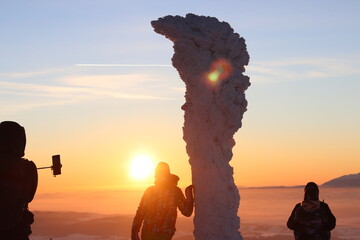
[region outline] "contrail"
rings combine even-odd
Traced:
[[[81,67],[170,67],[173,65],[167,64],[74,64],[74,66]]]

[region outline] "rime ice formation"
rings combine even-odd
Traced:
[[[197,240],[209,240],[242,239],[239,229],[241,221],[237,215],[240,198],[239,193],[233,178],[233,168],[228,164],[232,157],[232,149],[235,144],[233,137],[234,133],[241,127],[241,121],[247,106],[244,91],[250,86],[249,77],[242,74],[245,70],[244,66],[248,64],[249,58],[246,48],[245,40],[235,33],[227,22],[219,22],[216,18],[187,14],[185,18],[178,16],[167,16],[151,22],[155,32],[163,35],[174,43],[174,54],[172,60],[173,65],[178,71],[186,85],[185,104],[181,107],[185,112],[185,121],[183,129],[186,148],[191,166],[193,183],[195,190],[195,200],[194,235]]]

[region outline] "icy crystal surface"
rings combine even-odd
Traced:
[[[198,16],[193,14],[187,14],[186,17],[176,16],[166,16],[151,23],[156,32],[163,35],[174,43],[174,54],[172,60],[173,65],[179,73],[186,86],[185,103],[182,108],[185,112],[184,116],[185,120],[183,129],[184,139],[187,143],[186,148],[191,166],[193,183],[195,190],[195,200],[194,235],[197,240],[209,240],[242,239],[239,229],[240,225],[240,220],[237,214],[239,206],[240,196],[233,177],[233,169],[229,164],[232,157],[232,149],[235,144],[233,136],[240,127],[243,114],[247,108],[247,104],[244,91],[250,86],[249,77],[242,74],[245,70],[244,66],[248,64],[249,58],[244,39],[232,29],[228,23],[219,21],[213,17]]]

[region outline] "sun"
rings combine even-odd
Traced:
[[[153,172],[155,167],[153,162],[150,156],[144,155],[138,155],[136,156],[135,156],[130,165],[130,176],[135,179],[140,180],[144,179],[150,176]]]

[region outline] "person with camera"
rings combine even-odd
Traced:
[[[8,121],[0,122],[0,239],[13,240],[28,240],[31,233],[31,225],[34,220],[34,216],[28,209],[28,205],[34,197],[37,188],[38,178],[36,165],[33,162],[23,158],[25,149],[26,141],[25,129],[16,122]]]
[[[142,198],[133,221],[131,236],[131,240],[140,240],[139,233],[141,228],[141,240],[171,240],[176,231],[175,227],[177,215],[177,208],[185,216],[189,217],[192,215],[194,203],[193,190],[192,184],[185,189],[186,199],[178,185],[179,177],[170,173],[169,165],[163,162],[160,162],[155,169],[155,185],[147,188]]]

